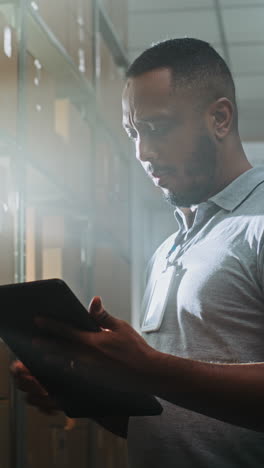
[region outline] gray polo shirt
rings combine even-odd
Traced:
[[[143,334],[149,344],[160,351],[197,360],[226,363],[243,362],[264,362],[264,167],[260,166],[247,171],[214,197],[198,206],[192,227],[188,229],[180,209],[175,213],[180,229],[161,245],[153,257],[143,307],[144,311]],[[264,434],[233,426],[176,406],[161,400],[164,410],[162,415],[155,417],[130,418],[129,431],[129,456],[131,468],[156,468],[160,467],[201,468],[209,467],[220,468],[264,467]],[[148,321],[153,297],[160,301],[160,310],[165,310],[155,322]],[[160,279],[171,269],[172,273],[167,302],[163,299],[167,291],[163,289],[159,295]]]

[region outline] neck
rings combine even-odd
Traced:
[[[210,196],[214,195],[222,190],[234,180],[248,170],[252,168],[252,166],[247,159],[246,155],[243,148],[239,135],[232,136],[225,142],[225,146],[219,154],[219,165],[216,173],[215,180],[215,192]]]
[[[215,177],[215,183],[213,188],[212,193],[208,194],[207,200],[221,191],[233,181],[241,175],[248,170],[252,168],[252,166],[247,159],[246,155],[243,148],[241,141],[238,135],[233,137],[229,141],[225,143],[225,148],[219,154],[219,166],[216,172]],[[188,208],[180,208],[183,213],[185,217],[188,228],[192,226],[194,219],[196,210],[195,206]]]
[[[190,229],[193,224],[195,216],[196,210],[197,209],[196,206],[192,206],[194,207],[181,207],[180,209],[184,215],[188,229],[189,227]]]

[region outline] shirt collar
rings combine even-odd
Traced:
[[[220,192],[213,196],[208,201],[203,203],[204,204],[216,205],[221,208],[231,212],[235,210],[250,194],[257,186],[264,182],[264,165],[260,166],[257,166],[245,172],[233,181]],[[185,219],[184,215],[178,207],[174,212],[174,216],[180,225],[185,224]]]
[[[264,166],[257,166],[245,172],[233,181],[220,192],[215,195],[207,201],[212,202],[224,209],[231,212],[235,210],[250,194],[257,186],[264,182]]]

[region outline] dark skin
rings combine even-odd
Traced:
[[[180,199],[188,226],[192,225],[195,209],[191,206],[206,200],[217,193],[244,172],[251,168],[245,156],[239,136],[233,124],[234,107],[226,96],[211,102],[201,111],[192,90],[173,90],[170,69],[159,69],[129,80],[123,93],[123,126],[135,142],[137,158],[156,185],[160,186],[166,196]],[[37,324],[57,337],[45,343],[49,356],[68,353],[73,359],[93,367],[98,383],[106,379],[118,389],[149,393],[160,397],[174,404],[188,408],[211,417],[263,432],[264,424],[264,363],[214,364],[181,358],[157,351],[149,346],[139,334],[128,324],[109,315],[105,310],[99,299],[95,298],[90,307],[90,312],[102,329],[101,333],[92,333],[75,330],[58,323],[41,319]],[[19,386],[31,396],[35,391],[35,404],[43,409],[50,397],[39,390],[38,384],[18,362],[12,367]],[[110,420],[106,418],[101,424],[121,436],[126,436],[127,420]],[[210,174],[202,170],[203,164],[210,167]],[[101,364],[99,371],[96,364],[99,360]],[[197,147],[204,148],[199,153]],[[48,406],[47,410],[55,409]]]
[[[129,137],[133,139],[135,143],[136,157],[153,180],[154,184],[159,185],[166,196],[170,192],[178,195],[183,203],[185,198],[191,203],[176,204],[187,209],[191,205],[201,203],[220,191],[236,178],[251,167],[245,156],[238,133],[232,130],[234,112],[232,104],[225,96],[202,107],[198,93],[192,90],[173,88],[170,70],[166,69],[158,69],[135,78],[128,80],[123,95],[123,125]],[[201,153],[196,149],[201,138],[208,140],[206,146],[203,145]],[[205,158],[206,151],[209,143],[210,154]],[[205,193],[199,197],[201,191],[204,187]],[[207,169],[209,165],[211,169],[209,174]]]

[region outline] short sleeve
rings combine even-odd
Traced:
[[[258,272],[259,280],[264,296],[264,232],[263,234],[263,238],[260,249],[259,248],[258,261]]]

